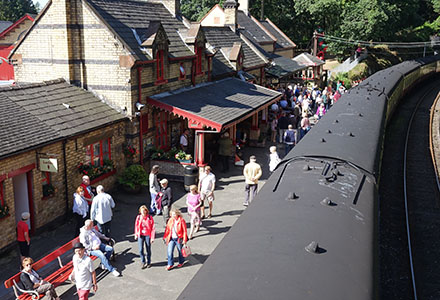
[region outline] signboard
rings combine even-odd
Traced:
[[[40,171],[45,172],[58,172],[58,166],[57,159],[53,158],[40,158]]]

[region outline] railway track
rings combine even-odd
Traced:
[[[433,166],[429,147],[430,143],[430,110],[440,89],[440,78],[436,77],[428,84],[409,94],[399,107],[388,127],[385,142],[385,149],[383,159],[379,192],[380,196],[380,215],[379,219],[380,241],[380,293],[381,299],[413,299],[417,300],[440,299],[440,260],[438,256],[440,252],[440,217],[439,194],[435,171]]]

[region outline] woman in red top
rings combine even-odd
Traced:
[[[171,209],[171,217],[168,221],[165,231],[163,239],[168,245],[167,251],[168,261],[167,269],[168,271],[172,269],[174,265],[174,260],[173,253],[176,245],[178,250],[179,256],[179,264],[176,266],[179,268],[183,266],[184,262],[184,258],[182,254],[182,248],[186,243],[188,239],[187,234],[187,226],[185,221],[183,218],[179,209]]]
[[[139,209],[139,214],[136,219],[135,224],[135,235],[134,233],[135,240],[138,240],[139,251],[141,259],[141,268],[143,269],[151,267],[151,245],[154,241],[155,237],[155,229],[154,220],[152,216],[150,215],[146,206],[142,205]],[[145,261],[144,244],[147,252],[147,261]]]
[[[21,216],[22,220],[18,222],[17,227],[17,240],[19,245],[20,251],[21,260],[22,262],[25,257],[29,257],[30,240],[29,233],[29,228],[27,222],[26,224],[27,220],[31,217],[29,212],[23,212]]]

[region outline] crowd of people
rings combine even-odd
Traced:
[[[187,242],[197,234],[204,220],[212,217],[214,209],[216,178],[209,165],[201,169],[198,184],[189,186],[186,202],[189,224],[189,233],[187,229],[187,224],[180,210],[173,205],[173,192],[166,178],[158,179],[159,166],[155,165],[151,169],[149,176],[149,200],[139,208],[134,220],[134,238],[137,242],[141,269],[151,268],[152,244],[155,240],[156,234],[155,215],[162,215],[164,227],[163,241],[166,245],[168,271],[174,268],[174,252],[177,247],[178,257],[177,269],[184,266],[185,256],[191,252]],[[71,278],[76,283],[79,299],[88,299],[89,292],[97,290],[96,275],[89,256],[99,257],[102,267],[118,278],[121,274],[110,262],[114,256],[114,249],[109,243],[111,235],[111,224],[115,203],[111,195],[105,192],[102,184],[92,189],[89,177],[85,175],[73,196],[73,214],[75,222],[75,237],[79,237],[79,242],[74,245],[73,271]],[[270,120],[271,142],[284,145],[286,155],[307,133],[311,127],[310,117],[317,123],[341,96],[345,91],[343,84],[339,81],[335,88],[328,86],[321,90],[315,86],[309,88],[298,85],[289,85],[278,89],[283,95],[282,99],[270,107],[269,122]],[[22,268],[21,280],[27,289],[46,294],[51,299],[59,299],[52,284],[44,281],[32,268],[32,260],[29,253],[30,240],[27,222],[31,214],[25,212],[17,226],[17,238],[20,249]],[[259,179],[262,175],[262,168],[256,161],[256,157],[252,155],[243,170],[245,181],[245,199],[243,205],[247,207],[257,193]],[[232,147],[229,137],[226,132],[221,137],[222,150],[220,154],[222,165],[222,172],[229,170],[228,161]],[[272,173],[281,161],[276,145],[270,147],[269,169]],[[209,214],[204,214],[207,206]]]
[[[320,89],[315,85],[311,87],[290,84],[283,87],[278,87],[277,90],[283,94],[282,98],[278,103],[274,103],[270,108],[270,112],[269,116],[271,135],[271,142],[275,143],[284,144],[286,154],[304,137],[311,128],[311,123],[309,118],[314,118],[317,123],[326,113],[339,99],[346,90],[342,82],[338,81],[334,88],[330,85]]]

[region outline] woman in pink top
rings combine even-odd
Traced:
[[[141,259],[141,268],[143,269],[151,267],[151,245],[154,241],[155,237],[155,229],[154,220],[152,216],[150,215],[146,206],[142,205],[139,209],[139,214],[136,219],[135,224],[135,235],[134,233],[135,240],[138,240],[139,251]],[[145,245],[147,253],[147,260],[145,260],[144,245]]]
[[[197,186],[195,185],[191,185],[190,187],[190,191],[187,195],[187,200],[186,202],[187,206],[187,210],[191,220],[191,227],[189,235],[189,239],[192,239],[193,234],[199,230],[200,224],[200,207],[202,203],[200,199],[200,195],[198,192]]]

